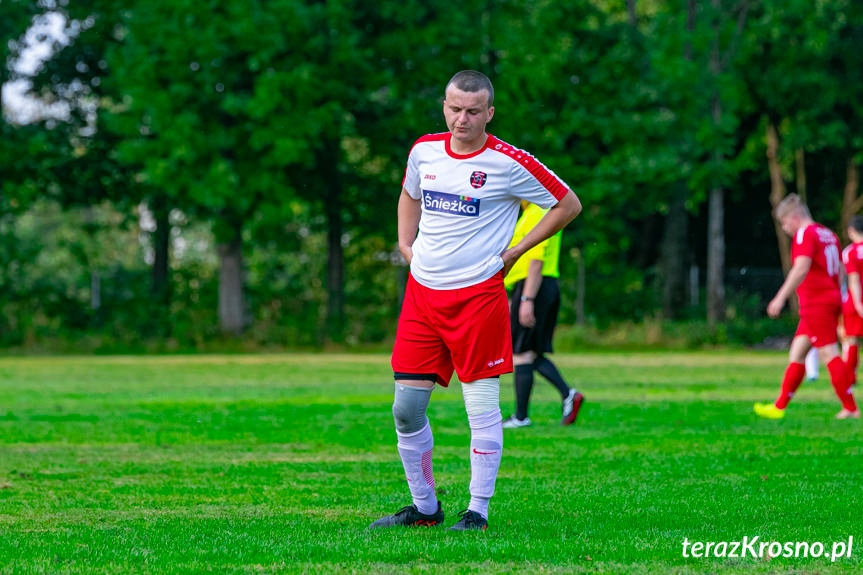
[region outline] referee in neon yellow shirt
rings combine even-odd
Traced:
[[[528,405],[534,381],[534,371],[538,372],[556,387],[562,398],[562,425],[569,425],[575,422],[580,407],[584,399],[583,394],[568,386],[557,368],[545,355],[552,352],[552,339],[560,306],[559,265],[562,231],[554,235],[525,253],[516,263],[505,279],[506,288],[511,292],[510,303],[510,317],[513,342],[513,356],[516,399],[516,413],[503,421],[503,428],[517,428],[532,425],[528,413]],[[534,204],[522,202],[523,212],[517,223],[511,245],[515,245],[540,221],[547,211]]]

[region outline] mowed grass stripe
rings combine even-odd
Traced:
[[[541,380],[534,393],[531,429],[506,431],[504,456],[488,533],[455,534],[440,530],[366,532],[367,523],[410,502],[397,452],[390,411],[392,384],[387,357],[338,355],[196,356],[0,359],[0,573],[181,573],[213,571],[223,573],[431,573],[610,573],[844,572],[863,569],[859,551],[833,565],[826,559],[685,559],[681,541],[722,541],[757,536],[770,541],[847,541],[849,534],[863,540],[859,494],[863,473],[860,422],[831,420],[838,406],[824,373],[818,382],[806,383],[782,422],[756,420],[750,402],[775,397],[785,360],[780,353],[589,354],[555,357],[566,376],[584,390],[589,399],[575,428],[560,428],[558,396]],[[450,524],[469,499],[468,429],[458,383],[435,392],[429,412],[435,434],[435,479]],[[502,408],[507,415],[513,402],[511,375],[502,381]]]

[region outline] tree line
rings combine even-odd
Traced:
[[[570,2],[494,0],[460,2],[333,0],[139,1],[0,0],[0,84],[27,81],[28,93],[47,110],[23,120],[5,100],[0,136],[0,345],[22,345],[53,337],[121,337],[128,341],[171,339],[186,347],[229,335],[273,345],[381,341],[392,335],[405,273],[395,249],[395,208],[408,150],[418,135],[445,130],[440,111],[444,83],[459,68],[483,70],[496,85],[496,113],[490,132],[536,155],[576,190],[586,209],[564,237],[564,286],[576,293],[578,260],[585,271],[584,308],[594,322],[657,316],[673,319],[703,316],[710,326],[722,325],[736,300],[757,309],[744,288],[726,293],[728,268],[788,267],[788,239],[773,225],[769,210],[791,190],[807,198],[818,220],[841,231],[850,216],[860,211],[859,166],[863,158],[863,5],[852,0],[578,0]],[[63,32],[34,72],[22,70],[29,30],[47,15],[60,20]],[[692,303],[692,266],[705,271],[701,304]]]

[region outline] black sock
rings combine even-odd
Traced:
[[[533,363],[533,367],[546,379],[555,386],[561,395],[562,399],[565,399],[569,393],[570,389],[555,365],[543,355]]]
[[[515,371],[516,409],[516,418],[523,421],[528,415],[528,405],[534,381],[533,372],[533,367],[530,363],[525,365],[515,365]]]

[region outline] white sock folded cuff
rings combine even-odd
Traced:
[[[484,378],[471,382],[462,384],[462,388],[465,406],[469,419],[476,416],[482,416],[492,411],[497,410],[498,414],[500,413],[499,400],[500,386],[498,377],[493,378]]]

